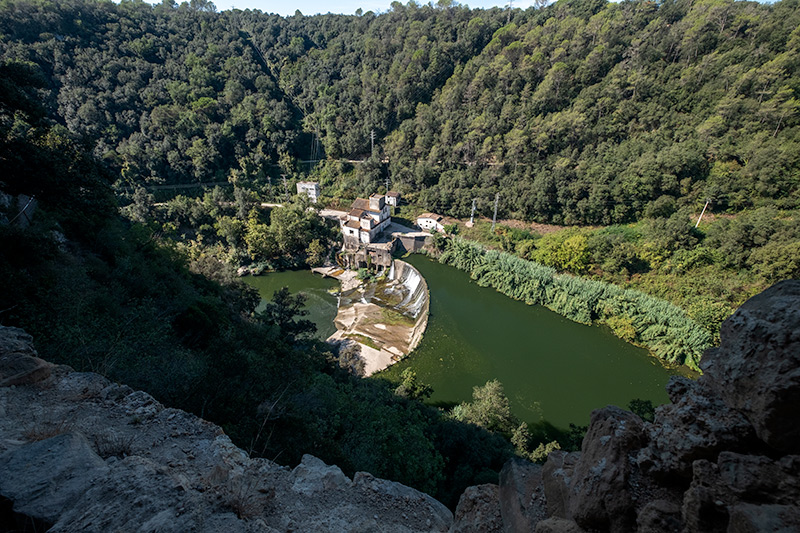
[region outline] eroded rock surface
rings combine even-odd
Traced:
[[[427,495],[406,486],[358,472],[352,481],[337,468],[309,455],[293,470],[264,459],[250,458],[216,426],[181,410],[166,408],[146,393],[116,384],[97,374],[73,372],[69,367],[48,365],[48,374],[31,381],[0,387],[0,497],[13,501],[13,511],[51,527],[53,532],[104,531],[203,531],[428,532],[447,532],[453,522],[452,513],[442,504]],[[14,354],[36,358],[30,337],[20,330],[0,327],[0,375],[18,374]]]
[[[705,354],[701,363],[704,374],[700,381],[712,390],[729,406],[742,412],[752,424],[761,440],[778,450],[790,453],[800,453],[800,280],[781,282],[744,303],[722,326],[720,347]]]
[[[460,498],[455,515],[455,522],[449,533],[502,533],[507,529],[504,529],[500,506],[500,488],[492,483],[467,488]]]

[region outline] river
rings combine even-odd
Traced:
[[[532,424],[546,422],[565,429],[571,423],[586,425],[592,410],[610,404],[624,407],[634,398],[647,399],[659,404],[668,401],[664,388],[669,377],[680,371],[666,368],[644,350],[616,338],[608,328],[577,324],[545,308],[513,300],[489,288],[479,287],[463,272],[420,255],[412,255],[406,260],[419,270],[428,283],[430,294],[430,315],[427,328],[420,344],[411,356],[376,376],[395,381],[405,368],[412,367],[421,381],[434,387],[431,403],[446,404],[470,400],[473,388],[495,378],[502,382],[515,416]],[[285,285],[308,294],[312,312],[311,319],[331,324],[336,314],[336,298],[326,292],[332,280],[324,280],[305,271],[272,274],[245,280],[262,290],[262,297]]]

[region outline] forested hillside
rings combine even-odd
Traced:
[[[507,213],[515,217],[570,224],[606,224],[659,215],[659,208],[675,201],[693,204],[710,198],[718,209],[737,209],[766,203],[792,207],[797,204],[800,155],[797,91],[800,87],[800,13],[797,2],[780,2],[770,6],[749,2],[670,2],[561,2],[532,16],[520,16],[498,31],[482,52],[457,71],[430,105],[419,106],[415,119],[405,122],[390,138],[387,149],[394,173],[419,187],[435,175],[424,195],[426,205],[439,211],[466,217],[473,196],[487,200],[500,191]]]
[[[473,10],[457,5],[422,6],[396,3],[384,14],[279,17],[251,10],[214,13],[207,2],[147,4],[139,2],[4,0],[0,5],[0,58],[35,63],[49,82],[49,111],[71,131],[92,142],[95,154],[129,183],[234,181],[259,187],[283,173],[293,177],[310,170],[298,160],[330,159],[316,170],[327,186],[346,195],[362,194],[391,174],[395,187],[418,197],[420,205],[443,214],[466,216],[475,196],[484,212],[499,191],[501,216],[568,224],[610,224],[658,215],[676,205],[697,205],[710,198],[716,211],[770,205],[788,209],[797,205],[800,167],[799,82],[800,12],[797,0],[765,4],[719,0],[609,3],[595,0],[562,1],[541,10]],[[350,178],[338,159],[364,159],[371,155],[370,133],[375,130],[375,160],[360,166],[357,181]]]

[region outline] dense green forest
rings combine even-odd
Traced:
[[[500,216],[568,224],[610,224],[656,215],[673,205],[699,207],[709,198],[715,211],[736,211],[753,206],[797,207],[800,164],[798,77],[800,11],[797,0],[767,4],[723,0],[607,3],[599,0],[561,1],[541,10],[472,10],[456,4],[421,5],[395,2],[387,13],[281,17],[250,10],[215,13],[207,2],[147,4],[143,2],[3,0],[0,4],[0,58],[35,63],[48,82],[47,109],[54,118],[90,143],[95,154],[126,184],[230,181],[269,193],[281,173],[293,177],[312,172],[332,195],[352,197],[375,189],[387,175],[426,210],[466,217],[474,197],[486,213],[496,191],[501,193]],[[342,159],[364,160],[355,169]],[[316,168],[306,160],[323,160]]]

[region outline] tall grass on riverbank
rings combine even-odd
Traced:
[[[673,304],[636,291],[605,283],[557,273],[555,269],[522,259],[507,253],[488,249],[479,244],[456,237],[449,240],[444,251],[439,258],[440,262],[468,272],[479,285],[492,287],[511,298],[524,301],[530,305],[542,305],[574,321],[586,324],[604,323],[623,339],[646,347],[657,357],[670,364],[682,364],[697,371],[702,352],[712,345],[711,335],[687,316],[685,312]]]

